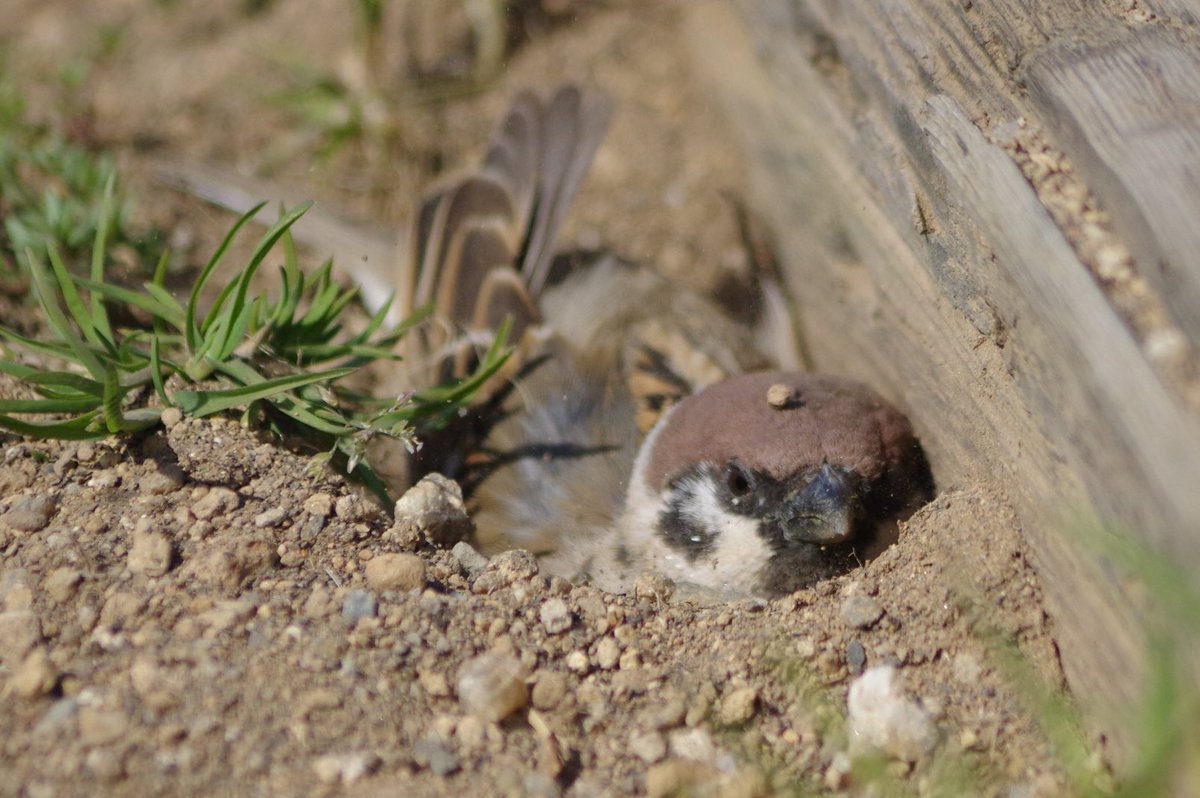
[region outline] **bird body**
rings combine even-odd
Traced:
[[[756,347],[756,330],[734,318],[714,299],[609,253],[584,258],[554,257],[554,234],[608,122],[609,110],[605,99],[565,86],[544,105],[530,94],[521,94],[496,130],[481,167],[432,190],[410,232],[411,255],[399,274],[401,296],[435,303],[443,329],[415,359],[467,367],[473,341],[485,340],[503,316],[512,318],[519,338],[510,392],[481,444],[487,475],[473,491],[476,543],[487,553],[521,547],[539,554],[547,571],[621,592],[647,571],[720,595],[779,595],[848,569],[895,531],[895,521],[920,505],[931,489],[927,464],[906,418],[870,388],[842,377],[770,370],[773,360]]]

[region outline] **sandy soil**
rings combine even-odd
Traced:
[[[848,754],[860,750],[845,724],[849,686],[874,666],[895,665],[895,693],[880,700],[906,718],[907,728],[884,725],[885,775],[903,791],[926,792],[953,782],[982,795],[1056,795],[1063,780],[1002,655],[1015,642],[1042,679],[1061,684],[1052,628],[1014,516],[1000,491],[985,485],[948,486],[903,528],[899,544],[859,571],[777,601],[697,608],[654,591],[620,597],[538,575],[535,561],[515,553],[485,564],[424,545],[413,558],[389,556],[414,548],[385,515],[333,475],[313,476],[307,460],[227,420],[182,421],[140,439],[92,445],[6,441],[0,482],[0,795],[325,795],[667,795],[682,789],[729,796],[819,791],[859,793],[864,777],[850,775]],[[567,238],[588,245],[619,241],[621,252],[705,285],[743,258],[724,192],[740,192],[739,155],[690,77],[688,56],[676,30],[680,8],[674,2],[585,4],[566,21],[534,24],[493,85],[440,103],[399,102],[396,137],[387,148],[352,147],[316,162],[302,126],[262,97],[283,85],[287,58],[346,72],[355,50],[352,20],[343,3],[178,3],[13,1],[0,33],[11,46],[10,69],[49,118],[58,113],[44,80],[69,59],[95,58],[83,94],[67,111],[95,143],[118,152],[148,218],[173,231],[198,259],[209,252],[230,219],[152,182],[150,163],[184,157],[271,172],[271,177],[367,223],[397,225],[432,172],[470,157],[515,87],[549,88],[567,78],[603,88],[617,99],[618,116],[573,214]],[[95,56],[102,31],[120,31],[110,54]],[[474,660],[485,652],[486,679],[474,678]]]

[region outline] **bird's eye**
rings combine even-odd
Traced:
[[[731,462],[726,467],[724,476],[726,485],[733,496],[738,497],[744,496],[750,492],[753,487],[752,476],[748,471],[737,463]]]

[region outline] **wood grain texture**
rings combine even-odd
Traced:
[[[1200,338],[1200,57],[1200,36],[1175,30],[1151,28],[1130,32],[1119,40],[1093,45],[1066,40],[1041,50],[1026,68],[1027,79],[1042,114],[1089,184],[1109,210],[1147,279],[1151,281],[1193,339]]]
[[[1020,80],[1060,49],[1064,40],[1102,49],[1130,34],[1120,21],[1088,2],[1039,3],[998,0],[960,3],[811,0],[742,0],[735,10],[720,1],[693,5],[688,21],[698,64],[746,146],[759,209],[773,225],[805,336],[818,367],[867,380],[911,415],[942,486],[977,480],[1004,485],[1018,505],[1041,571],[1070,683],[1081,695],[1133,701],[1139,684],[1141,642],[1133,600],[1103,564],[1081,550],[1065,529],[1064,512],[1114,522],[1194,567],[1200,567],[1200,490],[1200,422],[1155,374],[1134,337],[993,131],[1058,109],[1031,101]],[[1188,200],[1192,218],[1200,218],[1200,201]],[[1139,207],[1132,198],[1115,212]],[[1140,202],[1158,201],[1151,191]]]
[[[1169,21],[1179,22],[1193,25],[1200,24],[1200,0],[1142,0],[1141,4],[1154,14]]]

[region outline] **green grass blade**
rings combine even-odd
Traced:
[[[128,411],[124,414],[122,425],[122,432],[137,432],[156,425],[161,422],[161,408],[136,408]]]
[[[314,409],[294,400],[287,396],[281,396],[278,400],[271,402],[279,411],[310,428],[330,435],[336,438],[354,433],[356,429],[349,425],[345,418],[333,412],[328,408],[317,408],[326,410],[326,414],[320,414]]]
[[[69,348],[73,359],[85,367],[96,379],[102,378],[105,370],[97,356],[88,350],[84,342],[75,332],[59,305],[52,289],[50,279],[44,266],[31,250],[26,250],[26,257],[38,296],[39,301],[47,315],[47,319],[53,330]]]
[[[28,366],[10,361],[6,361],[0,360],[0,373],[5,373],[16,377],[20,379],[25,379],[31,375],[40,373],[39,370]]]
[[[93,314],[76,289],[74,279],[63,262],[56,246],[51,241],[47,247],[47,254],[61,294],[68,310],[86,339],[96,347],[104,347],[111,344],[111,340],[102,338],[94,323]]]
[[[506,343],[512,320],[507,318],[497,331],[496,337],[473,374],[453,384],[418,391],[415,396],[418,401],[429,402],[457,402],[467,398],[486,382],[505,361],[509,353]]]
[[[77,393],[98,398],[103,397],[103,384],[97,381],[72,372],[52,371],[35,371],[23,378],[27,383],[37,386],[52,386],[60,388],[68,388]]]
[[[294,238],[289,235],[284,238],[284,266],[280,269],[282,290],[281,296],[272,318],[272,326],[280,326],[292,320],[303,296],[304,277],[299,268]]]
[[[22,336],[10,330],[0,327],[0,336],[28,350],[63,360],[71,361],[74,357],[74,351],[68,344],[33,339]]]
[[[156,336],[151,338],[150,345],[150,374],[156,392],[164,406],[169,406],[173,404],[166,391],[163,376],[163,363],[160,357],[160,347],[159,338]]]
[[[251,256],[250,260],[234,284],[236,287],[232,296],[232,303],[225,312],[230,317],[240,316],[245,305],[250,283],[262,262],[281,237],[288,233],[290,227],[313,205],[310,201],[301,204],[290,211],[284,213],[281,217],[262,237]],[[226,325],[226,335],[217,351],[231,351],[236,345],[236,340],[231,343],[232,325]],[[213,313],[218,312],[220,307],[214,307]]]
[[[152,279],[152,284],[159,288],[165,288],[165,277],[172,252],[169,248],[165,248],[159,256]]]
[[[99,414],[99,409],[65,421],[41,422],[24,421],[10,416],[0,414],[0,427],[26,437],[38,439],[53,438],[67,440],[93,440],[107,437],[107,431],[94,429],[91,424]]]
[[[357,292],[353,290],[342,291],[338,285],[331,284],[324,287],[310,310],[301,321],[304,323],[325,326],[331,325],[340,315],[342,311],[355,297]]]
[[[121,413],[121,405],[126,392],[120,384],[116,370],[110,366],[106,369],[103,387],[102,408],[104,423],[110,433],[117,433],[123,430],[123,419]]]
[[[339,358],[348,358],[353,361],[363,364],[371,360],[392,360],[399,359],[399,355],[390,349],[372,345],[354,345],[342,343],[335,344],[317,344],[299,347],[295,350],[302,356],[303,363],[317,363]]]
[[[202,292],[213,272],[219,264],[239,230],[255,216],[267,203],[262,201],[240,217],[230,229],[197,278],[189,295],[186,312],[185,333],[189,349],[194,351],[198,347],[202,330],[197,321],[197,306]]]
[[[348,343],[353,344],[365,344],[382,327],[386,320],[389,311],[393,303],[394,295],[391,294],[380,309],[370,318],[367,325],[361,332],[349,339]]]
[[[0,413],[33,413],[40,414],[81,413],[96,409],[99,404],[99,399],[94,397],[79,397],[77,398],[31,399],[0,400]]]
[[[354,371],[348,368],[338,368],[315,372],[290,375],[229,389],[210,391],[179,391],[174,394],[175,403],[187,414],[200,417],[242,406],[261,399],[269,399],[297,388],[319,382],[334,381]]]
[[[185,330],[185,309],[171,293],[156,282],[144,283],[143,288],[149,296],[156,300],[165,311],[153,315],[170,324],[181,333]]]
[[[93,295],[97,295],[141,309],[155,317],[160,318],[180,330],[184,329],[184,322],[182,311],[177,302],[168,301],[164,302],[161,296],[142,293],[111,284],[75,277],[75,281],[92,291]]]
[[[90,277],[95,282],[103,282],[107,241],[114,220],[116,173],[115,168],[109,175],[105,185],[100,214],[93,245]],[[93,293],[91,300],[90,326],[94,326],[97,335],[109,342],[113,341],[113,335],[102,296]]]
[[[233,319],[229,331],[224,337],[224,346],[215,353],[214,357],[223,361],[229,359],[237,348],[242,344],[246,336],[247,330],[255,326],[254,322],[261,312],[262,307],[265,301],[263,297],[257,297],[252,303],[244,307],[239,315]]]

